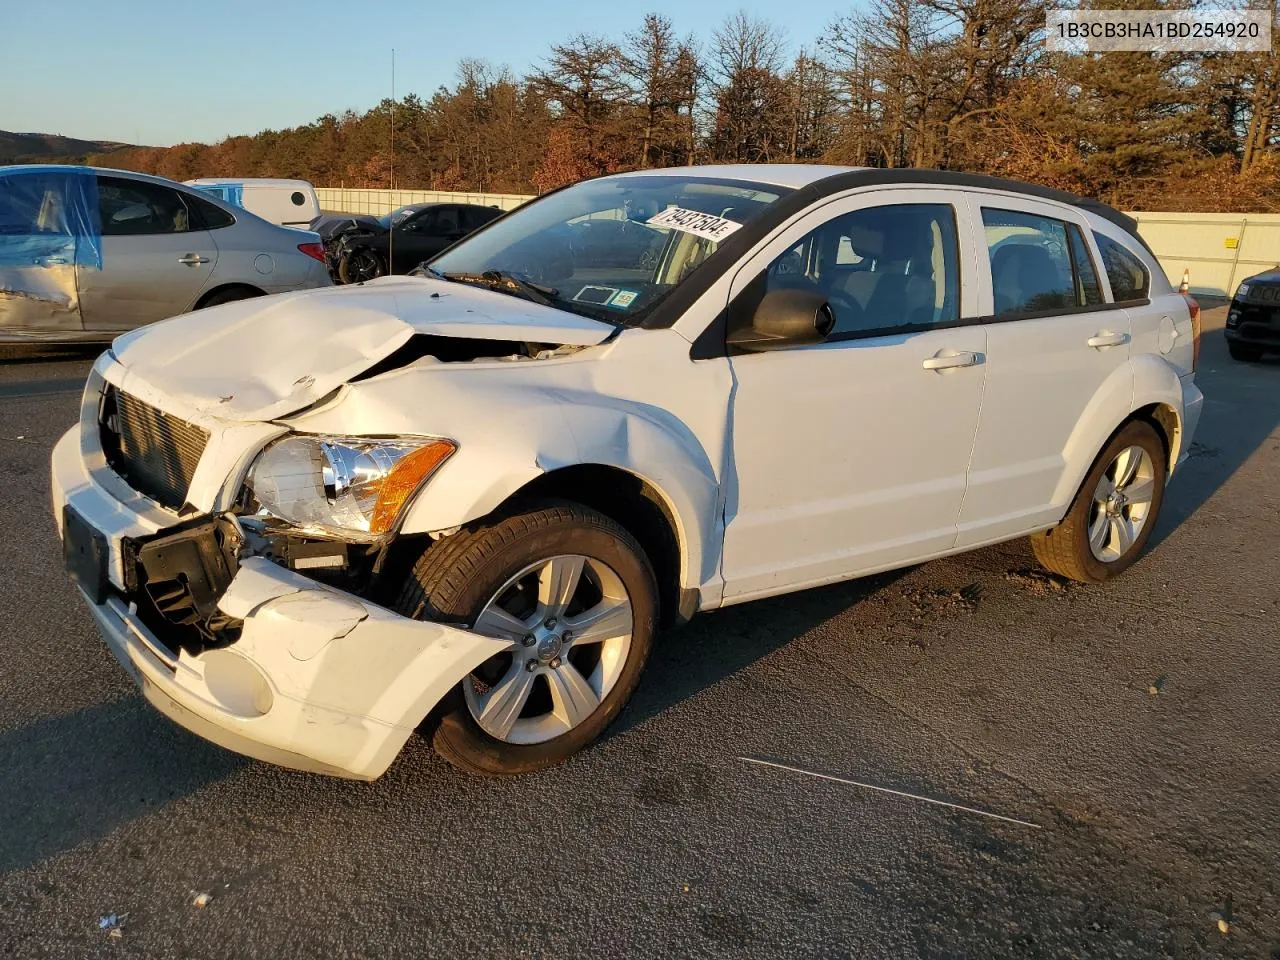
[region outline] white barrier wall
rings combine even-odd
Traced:
[[[434,202],[472,203],[498,207],[504,210],[510,210],[533,198],[527,195],[408,190],[328,188],[317,187],[316,192],[321,210],[357,214],[380,215],[407,204]]]
[[[1155,252],[1171,283],[1176,286],[1182,281],[1184,269],[1189,271],[1191,293],[1214,296],[1230,296],[1242,279],[1280,264],[1280,214],[1190,213],[1142,212],[1129,214],[1139,222],[1139,232]],[[534,197],[526,195],[403,190],[316,188],[322,210],[379,216],[405,204],[428,202],[480,203],[511,210]]]
[[[1241,280],[1280,264],[1280,214],[1191,213],[1140,212],[1130,214],[1139,222],[1139,232],[1155,252],[1171,283],[1179,284],[1186,269],[1190,274],[1190,289],[1193,294],[1231,296]]]

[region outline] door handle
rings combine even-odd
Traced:
[[[191,266],[202,264],[209,262],[209,258],[193,253],[189,253],[179,258],[178,262]]]
[[[922,363],[923,369],[930,371],[939,371],[950,369],[974,366],[985,362],[982,354],[970,351],[961,351],[945,352],[941,351],[933,356],[925,359]]]
[[[1092,348],[1099,349],[1114,346],[1123,345],[1129,341],[1129,335],[1125,333],[1104,332],[1097,333],[1087,341],[1087,345]]]

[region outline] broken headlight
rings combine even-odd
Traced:
[[[249,470],[246,485],[264,511],[306,533],[343,537],[362,536],[373,539],[391,531],[409,498],[457,449],[451,440],[415,437],[381,439],[293,434],[273,442],[260,453]]]

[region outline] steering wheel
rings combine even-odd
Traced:
[[[847,327],[851,319],[861,314],[861,308],[853,297],[841,290],[831,289],[826,292],[827,300],[836,317],[836,328]]]

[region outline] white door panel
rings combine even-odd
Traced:
[[[1066,445],[1099,391],[1117,389],[1113,378],[1127,376],[1132,329],[1125,309],[1101,305],[1097,310],[1066,309],[1058,315],[994,320],[986,326],[988,363],[982,413],[977,430],[965,501],[960,515],[957,547],[1015,536],[1059,521],[1068,504],[1053,502],[1066,466]],[[1087,222],[1076,210],[1005,196],[973,195],[973,222],[981,228],[981,207],[1020,212],[1075,224],[1080,229],[1096,275],[1101,273]],[[984,296],[987,313],[995,313],[991,261],[987,258],[979,275],[986,288]]]
[[[949,351],[986,352],[982,327],[963,328],[851,341],[734,358],[733,434],[726,513],[724,564],[727,596],[752,595],[884,569],[949,550],[955,541],[956,519],[965,493],[967,468],[983,390],[983,365],[928,371],[924,362]]]
[[[983,327],[959,325],[863,337],[851,330],[824,344],[731,356],[734,379],[730,449],[725,470],[726,528],[723,561],[726,600],[735,601],[890,568],[947,551],[953,546],[983,390],[986,346]],[[854,211],[897,204],[954,204],[956,192],[912,189],[849,197],[826,205],[782,231],[739,270],[730,292],[731,299],[786,253],[792,276],[812,253],[795,250],[816,228]],[[847,291],[847,304],[869,288],[859,320],[868,331],[893,326],[897,300],[874,296],[874,284],[849,283],[837,272],[836,288]],[[972,254],[963,205],[957,210],[961,275],[968,277]],[[973,292],[960,286],[958,315],[974,316]],[[913,289],[918,311],[933,311],[934,297]],[[842,270],[850,265],[847,242],[833,262]]]

